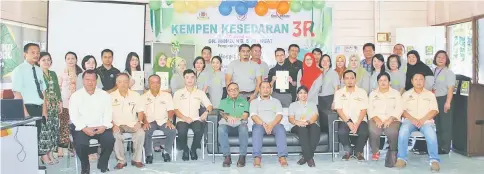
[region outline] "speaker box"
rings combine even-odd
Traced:
[[[146,65],[147,64],[151,63],[151,45],[146,45],[144,46],[144,50],[143,54],[144,52],[143,56],[144,54],[143,61]]]
[[[454,107],[453,116],[453,138],[452,143],[453,151],[466,156],[484,156],[484,107],[482,107],[482,103],[484,103],[484,86],[477,84],[470,84],[468,90],[469,91],[468,96],[462,93],[462,86],[463,84],[461,80],[458,85],[457,91],[453,98]],[[460,77],[457,77],[458,82]],[[462,79],[465,80],[471,80],[469,79]]]

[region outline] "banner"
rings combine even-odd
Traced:
[[[0,59],[1,79],[2,89],[11,89],[11,74],[14,69],[20,64],[24,62],[23,48],[25,44],[30,43],[36,43],[40,45],[40,50],[45,52],[46,44],[46,28],[34,26],[3,20],[1,20],[0,27],[0,32],[1,36],[0,41]]]
[[[294,0],[290,2],[286,1],[248,1],[186,0],[163,1],[153,0],[150,3],[150,18],[151,26],[156,42],[169,43],[179,42],[181,44],[195,45],[195,55],[201,55],[201,49],[205,46],[211,46],[213,56],[217,55],[222,57],[224,66],[228,65],[231,60],[239,59],[238,52],[238,46],[242,44],[252,45],[257,43],[262,45],[262,59],[270,65],[275,65],[274,52],[276,48],[284,48],[288,56],[288,46],[293,43],[300,46],[299,60],[302,60],[305,53],[310,52],[315,48],[320,48],[325,53],[330,53],[332,49],[332,9],[326,6],[324,1],[306,1]]]

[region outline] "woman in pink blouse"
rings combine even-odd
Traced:
[[[69,135],[69,127],[70,121],[68,107],[69,109],[69,101],[70,97],[76,90],[76,82],[78,74],[82,73],[82,69],[77,65],[77,55],[73,52],[68,52],[65,56],[66,67],[63,72],[59,73],[59,80],[63,105],[62,112],[59,117],[60,121],[59,136],[59,141],[58,156],[59,158],[63,157],[63,148],[67,148],[70,142]]]

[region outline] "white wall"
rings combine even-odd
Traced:
[[[0,7],[1,8],[0,15],[1,18],[21,23],[39,26],[43,27],[47,27],[47,4],[46,0],[2,0]]]
[[[377,43],[377,52],[386,53],[390,53],[395,41],[395,34],[396,28],[407,27],[411,27],[428,26],[427,21],[427,1],[406,1],[376,2],[371,0],[363,1],[336,1],[325,1],[329,6],[333,7],[333,41],[335,46],[344,45],[354,45],[361,46],[365,43],[370,42],[376,43],[376,33],[381,32],[392,32],[392,43]],[[146,42],[151,42],[153,39],[153,35],[151,31],[149,17],[149,8],[147,8],[146,35]]]
[[[463,1],[439,1],[429,2],[429,6],[434,8],[429,11],[429,25],[433,25],[446,23],[455,21],[468,18],[475,16],[484,14],[484,1],[480,0],[475,0],[473,1],[467,0]]]

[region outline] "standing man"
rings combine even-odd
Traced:
[[[260,70],[260,66],[252,61],[249,60],[250,56],[250,46],[246,44],[241,44],[238,49],[240,60],[234,60],[228,65],[225,78],[226,84],[230,84],[232,82],[239,84],[240,89],[239,93],[241,97],[246,98],[249,102],[256,99],[257,95],[259,92],[259,87],[262,80],[262,76]]]
[[[219,122],[218,133],[218,137],[221,149],[225,159],[223,163],[223,167],[230,167],[231,163],[232,163],[230,155],[230,148],[229,144],[228,137],[232,132],[236,132],[239,137],[239,152],[240,150],[239,158],[237,163],[237,167],[244,167],[246,162],[246,157],[249,137],[248,132],[247,120],[249,115],[249,104],[245,98],[239,97],[239,86],[235,83],[230,83],[227,88],[228,97],[224,99],[220,102],[219,109],[221,112],[222,118]]]
[[[110,92],[112,92],[112,91],[115,86],[116,81],[115,80],[116,75],[120,73],[120,71],[112,65],[113,61],[113,51],[109,49],[104,49],[101,54],[103,64],[99,67],[96,69],[96,73],[100,76],[102,84],[103,84],[103,90]]]
[[[202,56],[204,61],[205,61],[205,66],[204,71],[206,71],[212,73],[213,71],[212,64],[211,66],[212,51],[211,47],[207,46],[206,46],[202,48],[201,55]]]
[[[269,70],[268,77],[268,83],[269,81],[272,87],[273,85],[273,90],[272,97],[276,98],[277,99],[281,102],[282,107],[286,108],[290,107],[289,106],[292,102],[292,96],[291,91],[290,89],[295,87],[291,84],[292,80],[289,75],[289,77],[288,82],[289,80],[289,89],[284,90],[276,89],[275,84],[277,77],[276,78],[277,71],[289,71],[290,68],[285,64],[285,50],[281,48],[276,48],[275,53],[276,64],[274,67]]]
[[[417,72],[412,78],[413,88],[409,90],[402,95],[404,112],[403,115],[404,119],[400,128],[398,138],[398,159],[395,166],[399,168],[404,168],[407,163],[409,137],[413,131],[420,131],[424,136],[426,140],[430,163],[432,172],[438,172],[440,169],[440,158],[438,152],[438,146],[437,135],[435,129],[434,117],[439,113],[436,97],[432,92],[424,88],[425,82],[425,78],[424,74]]]
[[[269,82],[261,82],[261,95],[255,100],[250,103],[250,116],[254,123],[252,130],[252,139],[254,162],[254,167],[259,168],[261,167],[261,158],[263,139],[263,135],[269,135],[273,134],[275,137],[279,160],[280,165],[283,167],[287,167],[288,165],[286,158],[288,154],[287,150],[286,133],[284,126],[280,123],[282,119],[282,107],[280,102],[276,99],[271,97],[272,87]]]
[[[251,54],[250,52],[251,57],[251,61],[255,62],[260,65],[260,70],[262,78],[262,81],[267,81],[268,76],[269,68],[268,64],[261,59],[261,50],[262,48],[260,44],[252,44],[250,50],[251,48]]]
[[[296,44],[291,44],[288,49],[289,55],[289,56],[285,61],[286,66],[289,68],[289,75],[291,79],[290,83],[291,83],[289,91],[291,92],[292,97],[292,101],[293,103],[296,99],[297,75],[300,69],[302,69],[302,61],[298,60],[298,56],[300,49],[298,45]]]
[[[161,79],[158,75],[154,74],[148,78],[149,84],[149,91],[142,95],[141,103],[144,108],[143,128],[146,132],[145,140],[144,145],[146,156],[146,164],[152,164],[153,160],[153,151],[152,136],[155,130],[161,130],[166,137],[164,146],[164,150],[163,157],[165,162],[171,161],[170,153],[172,152],[173,146],[174,141],[176,136],[176,130],[173,121],[174,109],[173,100],[171,94],[160,90],[161,83]]]
[[[367,72],[371,73],[372,69],[372,59],[375,53],[375,45],[372,43],[365,43],[363,47],[363,52],[365,59],[361,60],[360,64],[362,68],[366,69],[367,71]]]
[[[345,154],[342,159],[347,161],[350,157],[351,148],[349,135],[350,133],[358,135],[355,149],[357,156],[358,161],[364,161],[365,159],[363,154],[363,150],[369,136],[369,132],[368,127],[366,116],[367,111],[368,99],[367,92],[363,89],[356,86],[356,74],[353,70],[348,70],[343,73],[344,83],[345,81],[345,87],[340,89],[335,92],[334,103],[334,108],[337,112],[342,122],[340,122],[338,130],[338,135],[340,142],[343,146]]]
[[[397,43],[393,48],[393,54],[394,54],[398,55],[402,66],[400,68],[401,71],[406,72],[407,70],[407,62],[405,46],[403,44]]]
[[[194,71],[190,69],[183,71],[185,87],[176,91],[173,98],[175,113],[178,119],[177,120],[176,128],[178,132],[178,149],[182,149],[183,153],[182,157],[183,161],[188,161],[190,155],[192,160],[197,160],[198,158],[196,150],[201,147],[201,142],[204,130],[205,122],[209,113],[211,112],[213,108],[206,94],[202,91],[196,88],[196,75]],[[194,134],[192,143],[191,150],[188,148],[187,141],[188,128],[191,128]],[[202,114],[198,113],[200,108],[202,104],[206,109]]]
[[[83,85],[84,87],[71,94],[69,114],[75,130],[73,134],[76,152],[81,162],[81,174],[89,174],[90,168],[90,164],[88,159],[90,139],[97,139],[101,146],[101,152],[97,167],[99,169],[103,172],[109,171],[108,166],[108,162],[114,146],[115,140],[113,136],[112,126],[112,117],[113,111],[110,95],[104,91],[96,88],[97,75],[94,70],[87,70],[82,74],[83,80]]]
[[[119,73],[116,78],[116,85],[117,89],[111,93],[113,116],[113,134],[116,140],[115,142],[114,151],[118,162],[115,168],[120,169],[128,165],[125,158],[124,143],[124,133],[131,133],[132,137],[134,153],[131,163],[130,164],[139,168],[144,166],[142,162],[142,153],[145,135],[145,131],[141,128],[143,117],[142,115],[143,111],[143,107],[140,103],[141,96],[136,92],[129,89],[130,78],[128,74],[124,73]]]
[[[25,61],[14,69],[12,73],[12,90],[14,94],[15,99],[22,99],[24,104],[24,108],[23,108],[25,116],[42,117],[42,116],[47,117],[47,110],[46,105],[44,105],[45,100],[44,95],[45,97],[46,84],[43,77],[43,73],[40,67],[34,64],[39,61],[40,49],[39,44],[29,43],[24,46],[24,55]],[[48,118],[43,118],[43,120],[36,120],[37,134],[37,138],[39,139],[42,121]],[[45,169],[45,167],[41,167],[38,169]]]

